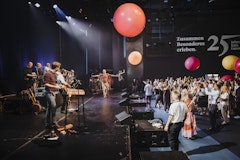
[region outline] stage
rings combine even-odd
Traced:
[[[140,146],[132,140],[137,138],[131,133],[133,130],[129,125],[129,121],[125,121],[127,124],[121,124],[124,122],[116,117],[119,113],[126,112],[127,117],[123,120],[133,117],[127,111],[127,107],[118,105],[122,98],[120,93],[116,92],[107,98],[103,98],[102,95],[84,95],[84,101],[80,100],[80,104],[77,96],[72,96],[66,119],[65,114],[61,113],[59,107],[57,111],[57,116],[60,125],[64,125],[66,122],[74,125],[72,129],[76,131],[75,133],[63,132],[57,132],[59,139],[56,141],[45,141],[41,138],[47,133],[44,127],[44,120],[45,112],[43,111],[37,115],[25,108],[23,112],[18,112],[16,103],[12,103],[13,107],[11,110],[5,108],[0,114],[1,131],[0,134],[0,159],[8,160],[27,159],[69,159],[76,158],[84,160],[94,160],[98,159],[105,160],[121,160],[126,159],[131,160],[138,160],[144,157],[151,155],[151,152],[159,152],[164,153],[170,151],[169,147],[163,146]],[[189,140],[180,136],[180,150],[191,160],[198,160],[206,158],[211,160],[240,159],[240,145],[239,132],[240,120],[231,119],[231,124],[225,126],[218,132],[211,133],[204,131],[208,126],[208,117],[196,114],[197,120],[198,134],[195,140]],[[159,118],[166,122],[167,116],[167,112],[160,108],[151,108],[154,113],[154,118]],[[11,103],[9,102],[5,107],[10,107]],[[154,98],[151,103],[154,104]]]

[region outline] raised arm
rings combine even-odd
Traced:
[[[101,75],[97,74],[99,75],[91,75],[91,77],[99,77]]]

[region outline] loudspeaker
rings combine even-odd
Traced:
[[[129,102],[129,99],[127,98],[125,98],[119,102],[119,105],[122,106],[127,106]]]
[[[159,159],[164,160],[189,160],[186,154],[181,151],[165,151],[155,152],[151,152],[143,151],[145,152],[140,152],[140,160],[161,160]]]
[[[124,111],[122,111],[122,112],[116,115],[115,116],[116,120],[115,123],[119,125],[131,125],[132,123],[132,116]]]
[[[121,93],[122,98],[127,98],[128,97],[128,93],[126,92],[122,92],[124,93]]]

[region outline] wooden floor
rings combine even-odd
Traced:
[[[65,114],[60,113],[60,107],[57,111],[57,116],[61,125],[73,123],[73,132],[57,132],[59,139],[56,141],[47,141],[42,138],[47,132],[44,127],[44,119],[45,113],[44,111],[37,115],[32,112],[25,103],[19,103],[19,100],[13,100],[5,104],[3,111],[0,115],[1,130],[0,133],[0,159],[8,160],[23,159],[70,159],[77,158],[83,160],[117,160],[130,159],[134,160],[145,159],[139,153],[149,152],[152,153],[165,153],[170,151],[169,147],[153,147],[141,148],[132,143],[132,139],[137,138],[131,136],[132,129],[126,125],[119,125],[119,119],[116,117],[121,113],[128,112],[127,107],[119,104],[123,99],[120,93],[112,93],[109,98],[104,98],[100,95],[88,95],[84,96],[84,102],[78,97],[72,97],[69,107],[69,111],[66,119]],[[191,160],[209,159],[214,160],[238,160],[240,156],[240,140],[239,136],[240,130],[240,120],[231,119],[231,123],[227,126],[223,126],[219,132],[210,133],[205,131],[205,128],[209,127],[208,117],[197,115],[198,134],[196,140],[188,140],[179,135],[180,143],[180,151],[187,155],[187,158]],[[157,108],[152,108],[154,111],[154,118],[158,118],[166,121],[168,115],[164,110]],[[21,112],[19,112],[19,106],[23,106]],[[155,104],[153,99],[152,104]]]

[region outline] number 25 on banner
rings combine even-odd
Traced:
[[[233,38],[240,37],[240,35],[222,35],[219,43],[219,38],[215,35],[211,35],[208,39],[208,41],[213,40],[212,44],[210,46],[207,50],[208,51],[219,51],[219,46],[222,46],[223,48],[222,54],[221,52],[218,56],[221,56],[225,54],[229,49],[229,45],[225,40]]]

